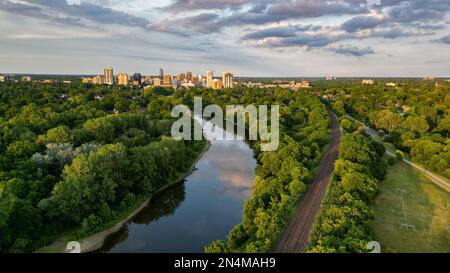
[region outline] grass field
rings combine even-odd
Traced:
[[[375,216],[375,223],[374,228],[377,239],[381,244],[383,252],[450,252],[450,194],[437,186],[426,177],[412,167],[399,160],[395,165],[390,167],[386,179],[380,183],[380,193],[377,197],[373,205]],[[407,222],[410,227],[402,226]]]

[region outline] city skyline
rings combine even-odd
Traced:
[[[152,74],[159,67],[167,68],[166,74],[176,74],[181,71],[190,71],[194,74],[203,74],[206,67],[217,71],[233,71],[234,75],[245,77],[324,77],[328,76],[347,77],[421,77],[425,76],[448,77],[450,64],[450,2],[443,0],[418,1],[386,0],[377,1],[351,0],[320,1],[232,0],[209,1],[201,0],[151,1],[133,0],[125,1],[101,0],[60,0],[56,1],[0,0],[1,30],[3,34],[0,40],[0,71],[7,73],[48,74],[98,74],[107,64],[130,74],[137,72]]]

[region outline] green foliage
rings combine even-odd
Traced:
[[[245,202],[243,213],[243,222],[235,227],[229,234],[226,242],[214,242],[204,250],[208,252],[237,252],[258,253],[270,251],[295,208],[296,203],[305,191],[312,178],[311,171],[319,162],[321,157],[321,150],[329,141],[330,134],[328,113],[324,104],[318,99],[306,93],[300,93],[282,89],[270,89],[266,90],[256,89],[228,89],[221,92],[206,92],[201,94],[204,101],[220,105],[231,104],[284,104],[280,107],[281,117],[280,147],[274,152],[260,152],[258,147],[260,143],[256,141],[253,145],[258,163],[252,198]],[[186,94],[196,91],[184,90],[177,94],[190,102]]]
[[[320,84],[322,89],[321,95],[332,98],[333,106],[338,112],[343,102],[345,111],[361,120],[369,123],[373,128],[380,130],[382,134],[388,133],[384,140],[390,142],[398,149],[404,153],[411,153],[412,160],[423,165],[426,169],[433,171],[450,178],[449,138],[450,134],[450,113],[449,100],[450,84],[440,82],[439,86],[435,86],[434,81],[408,80],[397,80],[399,85],[396,89],[386,88],[382,84],[371,86],[363,86],[351,80],[343,80]],[[348,130],[350,125],[342,119],[342,127],[350,133],[354,129]]]
[[[377,147],[369,137],[356,133],[343,137],[340,148],[340,159],[336,161],[336,165],[333,180],[329,191],[325,199],[323,207],[315,224],[310,245],[307,250],[308,252],[325,253],[347,252],[354,253],[366,252],[366,246],[368,242],[372,240],[373,213],[368,206],[375,196],[377,189],[379,180],[384,176],[386,167],[381,161],[382,151],[377,151]],[[376,174],[381,177],[376,178]]]
[[[100,230],[142,200],[177,179],[181,173],[186,172],[206,143],[201,141],[179,142],[168,138],[173,120],[168,109],[178,103],[178,99],[155,94],[143,97],[140,90],[132,91],[103,86],[88,87],[83,85],[44,85],[36,83],[10,83],[0,86],[0,243],[2,252],[31,252],[62,232],[79,227],[78,236],[85,236]],[[150,104],[160,106],[156,109],[143,107]]]

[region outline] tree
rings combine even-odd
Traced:
[[[395,129],[398,128],[399,124],[402,122],[402,118],[399,114],[391,112],[390,110],[383,110],[372,114],[371,121],[374,124],[377,129],[383,129],[387,130],[391,135]]]
[[[423,116],[413,117],[415,116],[409,116],[403,121],[402,126],[402,127],[416,132],[420,134],[424,134],[425,133],[429,130],[429,126],[425,117]]]
[[[70,143],[72,140],[70,129],[66,126],[59,126],[46,131],[48,132],[44,135],[39,136],[38,141],[39,142],[43,144],[53,143],[60,144],[66,143]]]

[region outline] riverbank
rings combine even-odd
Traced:
[[[187,171],[181,174],[174,182],[167,185],[163,187],[156,192],[151,196],[144,200],[140,206],[133,210],[123,219],[120,220],[111,227],[85,238],[78,241],[80,244],[82,253],[91,252],[95,251],[99,249],[103,246],[105,239],[109,236],[117,232],[125,226],[128,223],[141,211],[146,207],[155,196],[163,192],[169,188],[177,184],[184,182],[184,179],[190,175],[195,171],[195,167],[198,162],[209,149],[211,147],[211,143],[207,141],[203,150],[197,157],[193,162],[191,168]],[[51,244],[40,249],[36,252],[67,252],[65,248],[69,240],[70,236],[66,236],[56,240]]]

